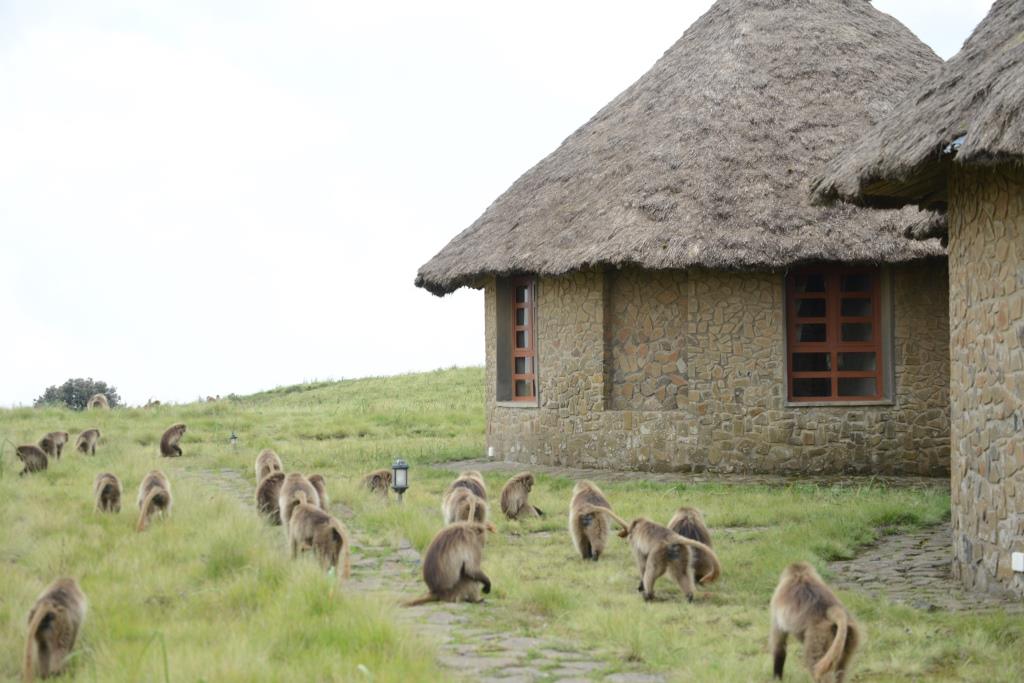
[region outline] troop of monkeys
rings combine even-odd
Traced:
[[[647,601],[654,599],[654,583],[667,572],[676,581],[688,601],[692,602],[695,584],[705,585],[717,580],[722,570],[703,517],[697,508],[679,507],[666,527],[643,517],[628,522],[616,514],[604,493],[591,481],[576,483],[568,511],[569,530],[575,549],[583,559],[597,562],[605,549],[612,522],[622,528],[618,535],[630,543],[641,579],[637,589]],[[773,675],[781,680],[790,633],[804,644],[804,658],[815,682],[829,681],[842,682],[861,635],[855,621],[811,565],[798,561],[784,570],[770,603]],[[464,471],[447,487],[440,506],[446,526],[435,535],[424,555],[422,569],[427,594],[403,604],[408,607],[434,601],[479,602],[491,589],[491,581],[481,567],[486,534],[498,531],[488,519],[487,485],[478,471]],[[345,526],[329,512],[325,481],[321,475],[285,474],[281,459],[272,449],[264,449],[255,460],[257,509],[267,520],[284,528],[293,558],[310,549],[324,570],[346,579],[349,575],[350,536]],[[86,614],[86,598],[74,578],[59,578],[41,594],[30,611],[23,670],[25,680],[61,673]],[[138,532],[146,529],[154,515],[169,515],[172,502],[170,482],[162,471],[152,470],[140,483],[137,502],[139,509]],[[526,471],[510,478],[503,488],[500,500],[502,513],[511,520],[545,515],[527,500],[536,480]],[[46,469],[46,457],[59,458],[68,433],[51,431],[37,445],[18,447],[27,473]],[[120,512],[122,487],[116,475],[104,471],[96,476],[93,490],[97,512]],[[164,433],[160,446],[163,457],[181,456],[179,442],[187,427],[176,423]],[[391,485],[391,470],[378,470],[363,477],[363,486],[385,498]],[[100,430],[90,429],[79,435],[77,451],[94,455]],[[34,452],[43,453],[43,465],[39,466]]]

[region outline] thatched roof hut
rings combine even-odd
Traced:
[[[775,270],[810,261],[898,263],[943,253],[937,242],[912,242],[903,237],[904,229],[932,218],[915,211],[872,212],[847,205],[813,206],[809,200],[810,176],[888,112],[891,104],[941,60],[905,27],[864,0],[719,0],[640,78],[519,179],[472,224],[420,269],[415,283],[440,296],[463,286],[479,286],[481,276],[524,272],[557,275],[594,266],[636,266],[649,269]]]
[[[893,113],[830,164],[823,176],[814,183],[814,194],[820,202],[840,198],[868,206],[897,207],[913,203],[925,208],[946,208],[946,182],[951,165],[992,165],[1020,159],[1024,151],[1024,4],[1019,0],[996,0],[987,17],[981,22],[958,53],[915,87]]]

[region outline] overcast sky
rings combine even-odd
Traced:
[[[713,3],[707,0],[457,2],[300,0],[217,2],[207,0],[0,0],[0,405],[29,404],[48,385],[84,375],[113,383],[128,402],[187,401],[210,394],[246,393],[283,384],[484,363],[482,293],[470,289],[439,299],[412,285],[417,268],[476,218],[506,187],[642,73]],[[945,59],[953,55],[991,5],[990,0],[877,0],[874,6],[897,17]]]

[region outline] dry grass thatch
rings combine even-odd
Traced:
[[[946,177],[950,164],[1019,163],[1024,153],[1024,3],[1019,0],[996,0],[989,13],[967,40],[960,52],[913,89],[896,109],[849,150],[829,165],[823,177],[814,182],[815,200],[827,202],[842,198],[866,205],[889,207],[911,204],[942,209],[945,205]]]
[[[899,262],[943,253],[938,243],[906,240],[902,231],[922,220],[919,212],[874,212],[847,205],[816,207],[809,203],[810,176],[877,121],[941,60],[903,25],[863,0],[721,0],[695,22],[649,71],[519,179],[472,224],[420,269],[415,283],[440,296],[465,285],[477,286],[481,275],[526,272],[553,275],[593,266],[629,264],[647,268],[777,269],[809,261]]]

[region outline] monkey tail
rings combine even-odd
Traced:
[[[614,521],[625,530],[629,528],[629,523],[619,516],[613,511],[607,507],[588,504],[580,507],[579,512],[583,514],[602,513],[606,514]]]
[[[848,629],[848,617],[846,612],[841,606],[835,605],[827,609],[826,616],[828,620],[836,624],[837,628],[832,644],[821,660],[818,661],[814,668],[814,675],[816,679],[820,679],[834,667],[845,646]]]
[[[29,625],[24,656],[23,667],[23,681],[31,681],[34,677],[34,659],[36,659],[38,644],[37,635],[44,619],[53,613],[52,607],[48,604],[42,604],[35,612]]]
[[[699,550],[709,558],[712,564],[711,571],[698,579],[698,583],[703,584],[713,583],[721,574],[721,565],[718,557],[711,547],[703,543],[677,534],[675,539],[678,543],[687,545]]]
[[[158,498],[167,494],[161,487],[153,487],[147,494],[141,507],[140,514],[136,530],[140,532],[145,530],[154,512],[154,506]]]
[[[437,601],[437,597],[431,593],[412,600],[400,604],[403,607],[411,607],[425,604]]]

